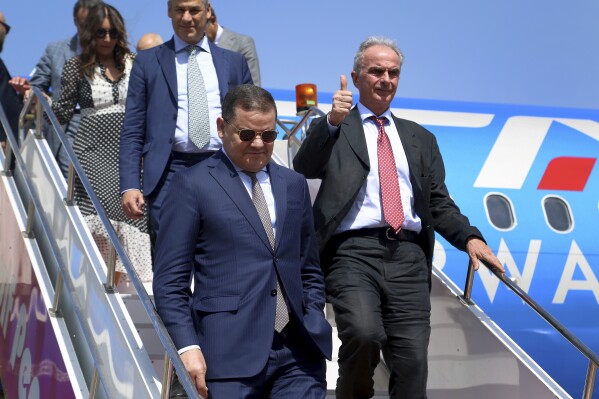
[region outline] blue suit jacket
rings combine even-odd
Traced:
[[[141,52],[137,55],[130,76],[125,117],[121,135],[119,158],[121,192],[130,189],[140,189],[141,165],[143,156],[143,192],[145,196],[151,195],[165,170],[173,147],[177,115],[177,89],[174,38],[159,46]],[[240,84],[252,83],[250,72],[245,59],[242,55],[223,49],[209,43],[213,61],[217,74],[220,93],[222,100],[230,88]]]
[[[32,75],[30,81],[31,85],[39,88],[47,93],[51,92],[53,100],[57,101],[60,95],[62,86],[62,75],[64,64],[70,59],[77,55],[78,45],[78,36],[76,35],[70,38],[48,44],[42,56],[38,62]],[[58,138],[49,124],[44,119],[43,128],[44,134],[50,147],[58,162],[62,171],[66,175],[70,161]],[[74,114],[68,122],[63,127],[65,132],[72,142],[76,136],[80,120],[80,114]]]
[[[48,44],[43,55],[36,65],[34,72],[30,80],[31,85],[35,86],[48,93],[50,88],[52,88],[52,98],[55,100],[59,98],[61,87],[61,80],[63,67],[66,62],[77,55],[77,43],[78,39],[76,35],[70,38]]]
[[[268,167],[277,213],[276,245],[273,251],[253,203],[237,173],[224,153],[220,151],[208,160],[175,174],[162,208],[164,222],[158,233],[153,286],[156,307],[178,349],[196,344],[201,347],[208,366],[207,378],[242,378],[257,375],[266,364],[273,339],[276,299],[271,293],[276,287],[276,273],[278,273],[287,298],[291,317],[296,321],[305,345],[320,351],[328,359],[331,355],[332,330],[323,313],[325,303],[323,275],[320,268],[309,193],[305,178],[294,171],[270,163]],[[196,277],[193,297],[189,289],[190,272]]]

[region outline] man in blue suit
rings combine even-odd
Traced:
[[[156,306],[199,393],[216,399],[258,397],[283,398],[324,398],[326,394],[325,358],[331,357],[331,328],[324,316],[324,283],[318,257],[309,192],[305,179],[298,173],[270,162],[276,135],[276,106],[270,93],[254,85],[242,85],[230,90],[223,102],[222,115],[217,122],[224,148],[208,160],[179,173],[174,177],[163,205],[161,226],[157,239],[153,289]],[[189,275],[193,272],[195,279],[193,294],[190,289]],[[277,298],[284,310],[279,311]]]
[[[55,42],[49,43],[31,75],[30,81],[21,77],[15,77],[10,82],[13,87],[27,98],[29,94],[27,91],[32,85],[47,93],[51,93],[53,100],[57,101],[61,92],[61,82],[63,66],[70,59],[81,53],[79,37],[90,8],[102,1],[98,0],[78,0],[75,4],[73,10],[73,18],[77,31],[77,35]],[[67,176],[70,162],[66,151],[54,132],[50,130],[50,125],[44,122],[43,131],[49,145],[64,176]],[[76,110],[71,119],[63,128],[72,146],[78,129],[80,118],[79,110]]]
[[[221,114],[221,102],[229,89],[243,83],[252,83],[250,72],[246,61],[242,55],[216,47],[206,37],[204,30],[210,14],[209,0],[169,0],[168,12],[175,34],[172,39],[159,46],[140,52],[137,56],[130,76],[125,118],[121,136],[119,166],[123,210],[128,217],[136,219],[143,217],[144,197],[149,203],[149,213],[152,230],[157,234],[160,224],[160,208],[172,176],[178,170],[186,168],[207,158],[222,146],[216,130],[216,118]],[[195,145],[189,137],[188,127],[189,119],[198,114],[189,111],[187,74],[190,46],[198,46],[200,50],[196,60],[203,77],[209,113],[210,139],[201,148]]]

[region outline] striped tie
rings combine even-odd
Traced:
[[[264,195],[263,191],[259,183],[255,172],[243,172],[251,177],[252,187],[252,200],[257,211],[263,226],[269,239],[271,246],[274,251],[275,238],[269,211]],[[289,314],[280,285],[279,279],[277,274],[277,284],[276,291],[277,295],[276,306],[275,324],[274,327],[277,332],[281,332],[289,321]]]

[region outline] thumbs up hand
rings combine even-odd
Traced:
[[[347,91],[347,79],[345,75],[340,75],[340,89],[335,92],[333,96],[333,100],[332,109],[328,115],[328,120],[331,125],[335,126],[339,126],[342,121],[349,113],[353,104],[351,91]]]

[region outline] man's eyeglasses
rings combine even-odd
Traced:
[[[251,129],[239,129],[234,125],[226,121],[224,122],[234,127],[239,135],[241,141],[252,142],[258,135],[264,143],[273,143],[276,139],[279,133],[275,130],[268,129],[261,132],[257,132]]]
[[[2,21],[0,21],[0,26],[1,24],[4,28],[7,35],[8,34],[11,28],[8,24]]]
[[[113,28],[111,29],[104,29],[100,28],[102,29],[98,29],[95,33],[96,38],[101,39],[105,38],[106,34],[108,34],[111,39],[115,39],[119,38],[119,34],[117,30]]]

